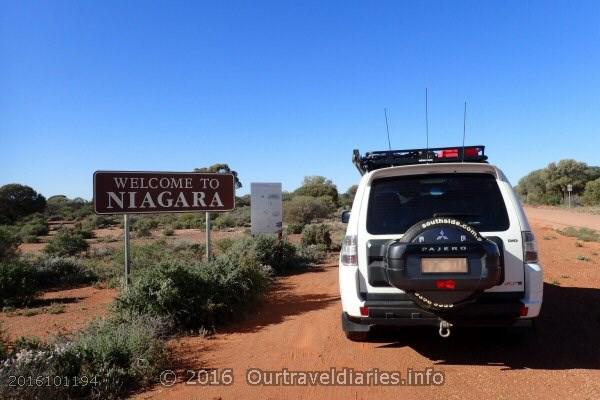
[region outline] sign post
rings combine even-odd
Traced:
[[[568,198],[568,208],[571,208],[571,200],[572,184],[568,184],[567,186]]]
[[[209,212],[205,212],[206,234],[206,253],[207,261],[211,259],[211,217]]]
[[[206,247],[207,259],[211,258],[211,228],[210,213],[232,211],[235,207],[235,175],[228,173],[160,172],[95,171],[93,179],[94,183],[94,211],[98,214],[124,214],[124,226],[125,264],[124,268],[125,280],[124,284],[127,288],[130,272],[131,259],[130,246],[130,231],[129,214],[157,214],[161,213],[206,212]]]
[[[130,261],[131,257],[130,252],[130,234],[129,215],[124,213],[124,274],[124,286],[126,290],[128,288],[130,271]]]

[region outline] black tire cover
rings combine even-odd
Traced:
[[[450,312],[475,300],[484,290],[501,283],[502,268],[498,246],[493,242],[484,238],[473,227],[458,219],[447,217],[439,217],[420,221],[408,229],[401,239],[391,241],[385,245],[383,251],[387,277],[389,284],[403,290],[420,306],[429,310],[444,312]],[[422,271],[422,261],[427,258],[431,259],[429,264],[444,263],[446,259],[457,259],[455,264],[461,268],[466,266],[466,270],[449,272]]]

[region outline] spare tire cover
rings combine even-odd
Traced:
[[[486,289],[501,283],[502,271],[498,246],[493,242],[484,238],[473,227],[455,218],[440,217],[421,221],[408,229],[401,239],[391,241],[385,245],[383,251],[387,277],[389,284],[403,290],[420,306],[430,310],[451,311],[471,302]],[[424,259],[427,266],[423,269]]]

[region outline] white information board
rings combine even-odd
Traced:
[[[283,208],[282,205],[282,183],[251,183],[251,234],[258,234],[279,233],[282,229]]]

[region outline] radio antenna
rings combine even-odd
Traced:
[[[463,124],[463,131],[462,150],[462,162],[464,162],[465,145],[466,127],[466,119],[467,107],[467,103],[465,100],[464,105]]]
[[[426,146],[427,150],[429,149],[428,130],[428,89],[426,86],[426,92],[425,90],[426,98],[425,106],[426,116]]]
[[[387,108],[384,108],[384,112],[386,125],[387,135],[388,143],[388,147],[390,151],[391,149],[391,144],[390,140],[389,127],[387,113]]]

